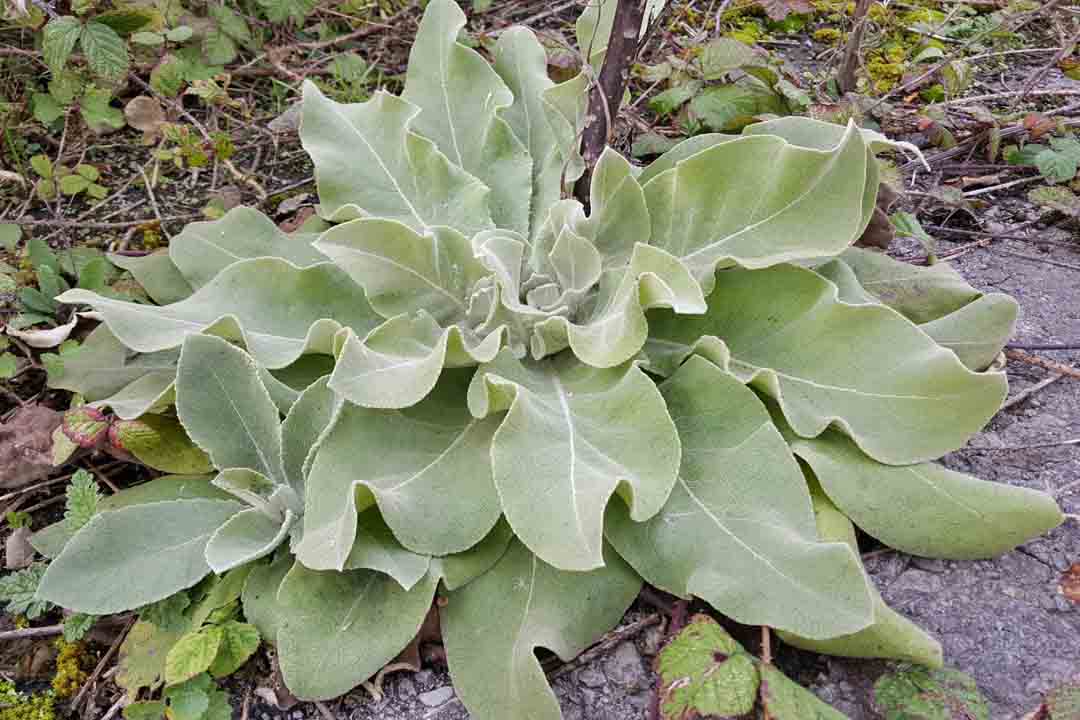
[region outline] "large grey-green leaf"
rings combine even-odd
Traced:
[[[546,361],[518,361],[505,349],[494,361],[476,371],[467,399],[473,415],[480,418],[508,410],[492,441],[493,476],[505,516],[519,538],[544,561],[562,570],[588,570],[602,565],[603,512],[615,492],[621,497],[612,504],[627,505],[634,520],[644,521],[659,511],[675,483],[681,449],[676,429],[655,384],[634,364],[602,370],[583,365],[567,353]]]
[[[286,260],[299,267],[308,267],[327,259],[311,245],[316,236],[308,233],[289,235],[284,232],[269,218],[257,210],[241,206],[231,210],[218,220],[190,223],[169,244],[169,257],[193,288],[197,289],[208,283],[222,270],[238,260],[261,257],[276,257]]]
[[[864,226],[863,200],[866,192],[868,153],[858,129],[851,125],[840,144],[828,151],[795,146],[776,136],[751,136],[718,144],[679,161],[672,169],[659,173],[643,186],[652,225],[652,243],[681,259],[709,291],[714,269],[734,265],[757,269],[784,262],[838,254],[858,237]]]
[[[401,651],[417,633],[430,607],[437,582],[430,576],[407,592],[389,576],[370,570],[317,572],[296,563],[280,585],[278,596],[281,613],[277,644],[282,675],[290,691],[303,700],[324,700],[342,695],[374,674]]]
[[[643,169],[638,177],[638,182],[642,185],[661,173],[674,168],[677,163],[702,151],[724,142],[736,139],[740,136],[715,133],[708,133],[687,138],[678,143]]]
[[[568,662],[617,623],[640,589],[641,581],[630,568],[608,549],[604,554],[604,567],[585,573],[560,571],[548,566],[515,539],[494,568],[459,590],[451,592],[441,614],[443,635],[454,688],[475,720],[561,720],[560,709],[534,651],[539,647],[549,649]]]
[[[465,551],[441,557],[431,557],[431,574],[441,578],[447,590],[456,590],[487,572],[504,554],[513,536],[513,531],[505,520],[501,518],[483,540]]]
[[[390,576],[406,590],[410,589],[428,572],[431,556],[414,553],[403,547],[395,538],[392,531],[382,518],[377,507],[370,507],[358,516],[356,536],[345,564],[344,570],[368,569],[375,570]]]
[[[304,539],[295,551],[302,562],[315,569],[342,569],[349,554],[357,528],[357,511],[376,504],[400,543],[418,553],[441,555],[463,551],[482,539],[499,518],[500,510],[491,470],[491,438],[499,424],[498,419],[477,420],[470,416],[464,404],[469,373],[448,372],[429,397],[412,407],[401,410],[376,410],[347,404],[316,454],[307,481]]]
[[[692,358],[660,388],[679,430],[683,452],[678,482],[663,510],[645,523],[634,522],[622,505],[613,502],[606,515],[605,534],[620,554],[650,583],[681,596],[695,595],[740,623],[768,625],[820,639],[865,628],[872,620],[872,599],[857,556],[845,544],[818,542],[809,497],[801,471],[760,400],[733,377],[701,358]]]
[[[168,304],[180,301],[190,296],[194,290],[170,258],[166,248],[144,256],[128,256],[117,254],[109,254],[108,258],[112,263],[129,272],[155,303]]]
[[[547,73],[547,57],[544,49],[531,30],[523,27],[511,27],[504,31],[497,40],[494,52],[494,68],[509,88],[514,98],[512,105],[499,109],[499,116],[509,124],[514,133],[528,150],[531,160],[532,185],[529,206],[529,226],[525,237],[532,237],[546,217],[548,210],[560,197],[564,158],[552,127],[546,116],[544,93],[554,86]]]
[[[576,229],[593,243],[602,256],[604,268],[622,267],[629,262],[636,243],[648,244],[650,229],[650,219],[643,190],[635,177],[630,163],[619,153],[607,146],[598,161],[591,177],[590,196],[590,209],[588,218],[578,224]]]
[[[286,478],[302,500],[305,494],[307,471],[324,436],[330,429],[344,405],[344,399],[332,392],[328,387],[328,377],[323,377],[304,390],[292,406],[282,425],[282,464]]]
[[[860,286],[880,302],[896,310],[913,322],[921,324],[941,318],[962,308],[980,297],[981,293],[965,281],[949,264],[940,262],[923,268],[893,259],[884,254],[861,248],[849,248],[836,260],[818,269],[820,273],[837,283],[838,263],[842,263],[852,270]]]
[[[532,164],[529,155],[529,147],[516,136],[499,112],[512,105],[515,97],[489,63],[474,50],[458,42],[457,37],[467,21],[464,14],[453,0],[432,0],[427,5],[410,54],[402,99],[422,109],[414,123],[416,131],[433,141],[451,161],[490,187],[489,204],[496,225],[524,233],[529,229]]]
[[[452,322],[465,316],[469,297],[475,283],[488,272],[475,257],[469,239],[450,227],[433,228],[422,235],[401,222],[374,218],[356,220],[335,226],[321,236],[315,245],[364,288],[371,306],[386,318],[423,309],[441,324]]]
[[[440,224],[453,227],[469,235],[493,225],[487,206],[488,188],[479,180],[451,163],[432,141],[409,129],[420,109],[396,96],[379,91],[366,103],[340,104],[326,98],[311,81],[305,83],[300,134],[303,145],[315,165],[322,215],[338,222],[367,215],[398,220],[419,230]]]
[[[257,628],[262,638],[271,645],[276,645],[279,630],[283,623],[283,612],[277,600],[278,591],[289,570],[294,566],[294,560],[289,552],[279,552],[272,561],[255,564],[245,582],[241,598],[245,619]]]
[[[758,271],[735,269],[717,273],[716,287],[705,316],[678,316],[662,310],[650,316],[650,340],[645,349],[655,369],[667,372],[690,351],[704,355],[779,402],[788,421],[801,437],[815,437],[833,423],[853,438],[863,451],[883,463],[904,464],[934,459],[961,446],[995,414],[1006,391],[1007,381],[1002,373],[973,373],[962,365],[953,353],[940,347],[914,325],[890,308],[873,305],[852,305],[837,301],[837,287],[812,271],[788,264]]]
[[[282,466],[281,443],[281,430],[278,411],[261,381],[255,362],[248,354],[224,340],[210,335],[192,335],[184,342],[177,377],[177,414],[192,440],[209,455],[217,468],[247,468],[257,471],[278,484],[287,482]]]
[[[937,667],[942,666],[942,649],[940,644],[919,627],[887,606],[871,583],[870,587],[874,600],[874,620],[872,625],[855,633],[824,639],[812,640],[784,631],[778,631],[779,637],[790,645],[815,652],[848,657],[896,659]],[[811,478],[811,493],[819,538],[827,542],[844,542],[857,553],[858,549],[854,524],[829,501],[815,481]]]
[[[220,574],[266,556],[273,552],[287,536],[295,519],[291,512],[287,513],[283,519],[275,519],[259,509],[251,508],[240,512],[228,519],[221,527],[216,530],[207,543],[205,554],[207,563],[215,573]]]
[[[87,401],[99,401],[114,395],[132,383],[148,375],[165,376],[174,375],[178,353],[174,350],[144,355],[133,355],[105,324],[101,324],[90,333],[79,347],[62,355],[58,371],[49,370],[48,387],[81,393]]]
[[[990,366],[999,355],[1012,334],[1019,311],[1018,303],[1010,296],[1000,293],[991,293],[944,317],[923,324],[919,327],[939,344],[955,352],[963,364],[973,370],[982,370]]]
[[[423,310],[392,318],[366,336],[363,340],[351,334],[347,338],[329,383],[331,389],[358,405],[375,408],[399,408],[412,406],[424,398],[435,385],[444,367],[468,366],[491,360],[501,347],[504,332],[499,328],[482,338],[458,324],[443,328]]]
[[[584,173],[585,164],[579,149],[580,132],[584,127],[587,109],[588,90],[591,86],[588,78],[583,72],[578,75],[543,91],[544,116],[553,132],[561,166],[561,176],[564,188],[575,181]],[[543,218],[544,209],[538,218]]]
[[[234,263],[186,300],[162,307],[123,302],[80,289],[69,290],[56,299],[66,303],[85,303],[102,313],[106,325],[126,347],[145,353],[179,347],[188,335],[205,332],[242,342],[260,365],[270,368],[282,368],[294,362],[305,352],[332,354],[334,334],[345,326],[363,336],[382,320],[370,307],[361,288],[342,271],[329,262],[301,270],[283,259],[259,258]]]
[[[883,465],[866,456],[847,438],[834,431],[828,431],[813,440],[798,439],[791,445],[794,452],[811,466],[829,498],[860,528],[888,545],[915,555],[956,559],[978,559],[996,556],[1059,525],[1064,517],[1051,496],[1030,489],[985,481],[930,463],[898,467]]]
[[[196,583],[211,571],[203,554],[207,541],[219,526],[242,508],[235,502],[204,499],[190,499],[136,505],[98,514],[71,539],[60,554],[49,566],[38,590],[39,597],[74,611],[103,615],[136,608],[165,598]]]

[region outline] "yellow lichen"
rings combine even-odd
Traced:
[[[840,44],[843,36],[840,30],[833,28],[821,28],[813,32],[813,39],[817,42],[833,45]]]

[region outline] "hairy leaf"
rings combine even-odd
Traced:
[[[430,577],[407,591],[387,575],[368,570],[316,572],[295,564],[282,583],[278,595],[283,614],[283,622],[278,633],[277,646],[282,674],[290,690],[299,698],[315,700],[336,697],[373,675],[399,652],[417,633],[430,607],[436,584]]]
[[[83,26],[80,36],[80,42],[88,65],[96,75],[106,78],[120,78],[127,72],[130,61],[126,43],[112,28],[102,22],[90,21]]]
[[[455,165],[430,141],[410,129],[420,109],[405,100],[379,91],[366,103],[340,104],[326,98],[311,81],[304,84],[304,100],[302,108],[301,139],[315,166],[322,211],[326,217],[339,221],[368,215],[400,221],[420,231],[436,225],[446,225],[468,234],[493,226],[487,208],[488,190],[481,181]]]
[[[515,100],[510,90],[489,63],[476,51],[458,42],[457,38],[465,23],[465,15],[453,0],[432,0],[427,7],[410,54],[402,99],[421,109],[413,124],[417,132],[434,141],[449,160],[487,185],[492,218],[497,226],[527,234],[529,228],[532,167],[528,148],[499,114]]]
[[[88,304],[101,313],[110,330],[127,347],[140,352],[151,352],[179,347],[187,336],[203,332],[241,341],[259,364],[268,368],[284,368],[306,353],[331,353],[334,334],[344,326],[364,335],[381,320],[370,308],[361,288],[329,262],[301,270],[286,261],[273,258],[257,258],[234,263],[189,298],[175,304],[159,307],[118,301],[83,290],[71,290],[58,297],[61,302]]]
[[[548,361],[522,363],[504,350],[493,362],[480,367],[469,390],[469,406],[474,416],[481,418],[508,410],[492,441],[493,473],[505,516],[518,537],[544,561],[562,570],[588,570],[602,565],[603,514],[613,494],[619,494],[613,505],[629,506],[628,514],[636,521],[647,520],[661,509],[675,481],[680,455],[680,441],[662,398],[652,381],[635,366],[599,370],[570,361],[564,355]],[[633,443],[625,442],[630,433]]]
[[[468,375],[451,372],[425,401],[404,410],[375,410],[347,404],[317,452],[309,474],[304,521],[304,539],[295,551],[302,562],[315,569],[343,569],[357,530],[357,511],[376,505],[397,539],[408,549],[425,554],[445,555],[466,550],[481,540],[494,525],[501,512],[491,470],[491,439],[499,424],[498,419],[476,420],[465,408],[465,391]],[[366,459],[361,465],[355,461],[358,454]]]
[[[285,477],[300,498],[304,499],[307,474],[324,437],[332,428],[344,406],[344,400],[327,388],[328,378],[324,376],[305,389],[293,404],[281,426],[282,440],[282,463]]]
[[[589,572],[563,572],[546,564],[515,540],[493,569],[450,595],[440,613],[449,669],[459,696],[476,720],[494,720],[517,717],[525,710],[533,720],[560,720],[560,711],[534,650],[542,646],[568,662],[619,621],[641,587],[639,578],[608,549],[603,567]]]
[[[692,348],[776,400],[796,434],[813,438],[833,423],[854,439],[859,448],[881,462],[900,465],[932,459],[961,446],[993,416],[1005,394],[1007,382],[1001,373],[976,374],[964,367],[953,353],[938,346],[923,332],[892,310],[874,305],[854,306],[838,301],[836,286],[810,271],[789,264],[759,271],[733,270],[719,273],[706,315],[676,317],[665,311],[650,319],[650,346],[645,347],[655,368],[668,369]]]
[[[266,556],[273,552],[285,539],[295,519],[290,511],[281,519],[271,517],[261,510],[253,508],[241,511],[230,518],[213,533],[206,546],[206,561],[213,571],[220,574]]]
[[[678,482],[662,512],[646,522],[634,522],[621,504],[611,504],[604,531],[616,549],[648,582],[679,596],[699,596],[721,612],[744,624],[763,624],[818,638],[857,631],[872,621],[871,595],[856,555],[844,544],[818,542],[805,481],[794,459],[758,397],[731,376],[701,358],[693,358],[660,387],[679,432],[684,452]]]
[[[107,614],[135,608],[166,597],[197,582],[211,571],[203,556],[206,543],[217,528],[240,509],[237,503],[212,500],[177,500],[128,507],[98,514],[68,542],[61,553],[49,566],[38,592],[39,597],[76,611],[95,614]]]
[[[346,570],[371,569],[391,576],[404,590],[409,590],[428,573],[431,557],[411,552],[404,548],[395,538],[390,528],[381,517],[377,508],[370,508],[358,516],[357,531],[350,553],[344,564]]]
[[[190,296],[194,290],[170,258],[169,251],[164,249],[142,256],[128,256],[116,254],[107,255],[111,263],[130,272],[136,281],[146,292],[154,302],[162,305],[177,302]]]

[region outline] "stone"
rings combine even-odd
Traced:
[[[603,686],[608,681],[603,673],[597,668],[593,666],[587,666],[579,671],[577,675],[579,681],[588,688],[595,688]]]
[[[453,698],[455,693],[452,686],[445,686],[420,694],[418,699],[425,705],[429,707],[436,707],[443,704]]]
[[[638,686],[644,681],[645,673],[642,662],[636,646],[631,642],[623,642],[618,645],[604,663],[606,676],[614,684],[629,688]]]

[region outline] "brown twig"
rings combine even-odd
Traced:
[[[609,633],[600,641],[568,663],[562,665],[549,673],[548,677],[551,681],[562,676],[576,668],[591,661],[622,642],[637,635],[645,629],[660,623],[662,619],[660,614],[655,612],[621,628],[617,628]]]
[[[0,632],[0,642],[39,637],[45,637],[59,635],[63,633],[63,624],[56,625],[26,628]]]
[[[137,220],[116,222],[85,222],[73,220],[57,220],[26,218],[22,218],[10,221],[15,224],[30,226],[48,226],[78,229],[100,229],[104,230],[123,229],[145,225],[153,225],[162,222],[185,221],[204,217],[200,214],[185,214],[187,215],[147,218]]]
[[[1080,369],[1062,363],[1036,356],[1019,349],[1006,349],[1005,354],[1008,358],[1068,376],[1074,378],[1080,378]]]
[[[72,713],[76,712],[79,706],[91,687],[101,675],[109,661],[119,648],[130,629],[135,623],[137,616],[133,615],[127,622],[114,641],[106,653],[102,657],[75,697],[72,701],[68,711]]]
[[[1056,373],[1023,390],[1018,392],[1012,397],[1006,400],[1001,406],[997,412],[1001,412],[1024,402],[1047,387],[1067,376],[1063,373]]]
[[[614,119],[618,112],[629,76],[630,68],[638,52],[638,37],[643,18],[644,4],[641,0],[605,0],[617,3],[605,57],[597,80],[589,94],[588,106],[581,143],[581,153],[586,165],[585,171],[575,185],[574,194],[583,205],[588,205],[593,168],[607,145],[613,131]]]
[[[870,0],[859,0],[855,10],[854,19],[854,26],[850,34],[846,45],[842,62],[837,77],[838,88],[842,94],[853,92],[856,88],[856,72],[858,65],[860,48],[867,23],[868,10],[871,4]]]
[[[333,47],[355,40],[361,39],[384,30],[386,25],[392,26],[411,11],[414,3],[410,3],[390,17],[383,23],[370,23],[364,27],[342,36],[328,40],[299,43],[282,49],[293,48],[307,50],[321,50]]]

